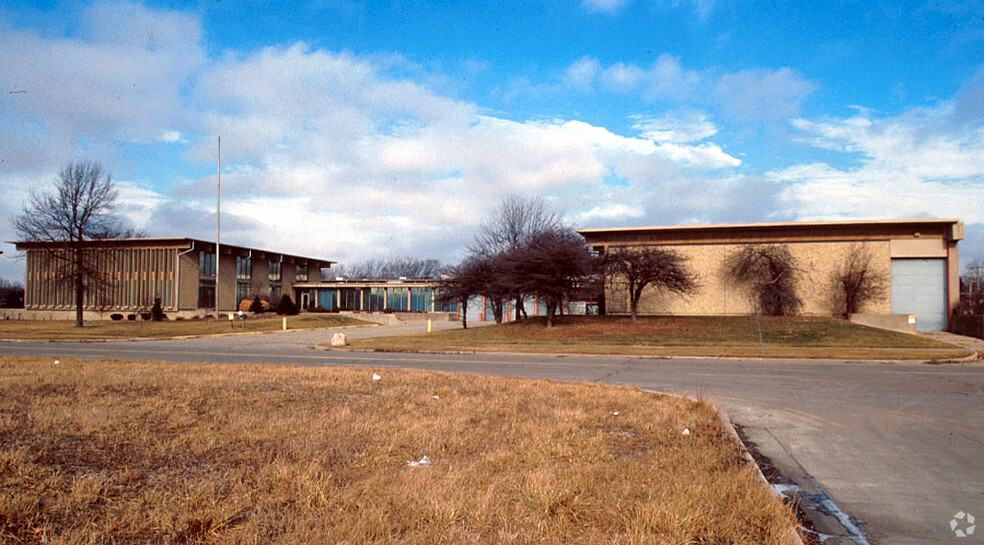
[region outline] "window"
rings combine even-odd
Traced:
[[[271,282],[281,282],[281,262],[268,261],[268,280]]]
[[[238,280],[250,280],[251,276],[252,266],[250,257],[236,257],[236,276]]]
[[[200,277],[210,277],[214,278],[216,275],[216,257],[214,253],[202,251],[199,254],[199,273]]]
[[[308,282],[308,265],[296,265],[296,271],[295,282]]]
[[[199,286],[198,308],[215,308],[215,289],[214,280],[201,280]]]
[[[237,282],[236,289],[236,294],[237,308],[243,300],[251,299],[251,285],[247,282]]]

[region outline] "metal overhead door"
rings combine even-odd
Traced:
[[[891,259],[891,313],[896,314],[915,314],[917,318],[917,330],[922,331],[935,331],[944,330],[946,326],[947,302],[947,279],[945,259]]]

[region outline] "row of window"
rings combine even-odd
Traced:
[[[199,308],[215,308],[215,284],[216,268],[215,253],[202,251],[199,255],[199,293],[198,304]],[[253,296],[251,283],[252,275],[252,257],[236,257],[236,305],[238,306],[240,302]],[[282,289],[282,263],[278,261],[267,261],[269,289],[270,295],[275,298],[281,297]],[[295,282],[304,282],[308,281],[308,265],[297,265],[295,271]]]
[[[399,288],[371,287],[373,288],[348,288],[318,289],[315,301],[319,307],[329,310],[359,310],[376,311],[389,310],[422,312],[441,311],[454,311],[458,309],[456,303],[442,305],[434,299],[434,289],[425,287]]]
[[[211,277],[214,278],[216,274],[216,261],[214,253],[203,251],[199,253],[199,276],[205,278]],[[252,257],[236,257],[236,276],[237,280],[250,280],[252,277]],[[268,280],[272,282],[277,282],[281,281],[282,275],[282,263],[278,261],[268,261]],[[304,282],[308,281],[308,265],[297,265],[295,272],[296,281],[300,282]]]

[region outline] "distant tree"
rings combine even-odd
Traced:
[[[834,281],[836,286],[837,308],[842,316],[846,318],[859,311],[868,301],[883,299],[888,287],[888,275],[883,271],[878,269],[873,265],[874,257],[869,248],[859,244],[854,244],[849,250],[843,262],[834,273]]]
[[[542,199],[538,197],[525,198],[513,195],[505,198],[480,227],[470,248],[470,252],[474,255],[489,257],[515,252],[526,246],[539,235],[561,228],[562,224],[558,215],[550,210]],[[515,301],[515,316],[517,320],[526,315],[523,303],[524,294],[515,291],[511,296]]]
[[[0,279],[0,299],[6,300],[6,308],[23,308],[24,300],[24,286],[18,282],[14,282],[1,278]]]
[[[726,271],[733,282],[750,290],[758,309],[765,314],[776,316],[796,314],[803,302],[797,295],[795,287],[797,272],[796,262],[786,245],[752,245],[745,246],[730,256],[726,262]]]
[[[647,288],[679,294],[690,294],[696,291],[698,287],[694,276],[686,264],[686,259],[676,251],[666,248],[651,246],[644,247],[610,247],[604,258],[604,267],[607,277],[625,282],[629,294],[630,314],[633,321],[637,320],[639,302],[643,293]]]
[[[356,279],[395,279],[403,277],[408,278],[439,278],[444,268],[439,260],[430,258],[424,259],[406,256],[383,259],[371,259],[349,265],[337,265],[330,271],[334,276],[338,276]]]
[[[597,273],[597,263],[588,250],[582,237],[570,227],[555,227],[530,237],[519,247],[507,254],[508,258],[504,272],[506,282],[513,290],[523,294],[533,294],[543,298],[546,305],[546,327],[552,327],[554,315],[564,301],[576,294],[585,281]]]
[[[110,279],[97,266],[92,252],[86,252],[86,245],[92,241],[139,236],[116,214],[118,194],[112,177],[103,173],[102,167],[97,163],[81,161],[69,164],[61,170],[53,193],[33,192],[21,215],[14,219],[13,226],[19,237],[25,241],[61,243],[48,249],[50,257],[57,262],[55,281],[73,286],[76,314],[76,327],[84,327],[83,312],[86,291],[96,292],[107,287]]]

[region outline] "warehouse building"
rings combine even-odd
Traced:
[[[131,312],[151,309],[155,299],[160,298],[163,310],[173,316],[202,316],[215,311],[217,291],[220,311],[234,311],[241,301],[257,295],[280,296],[287,293],[296,299],[295,284],[321,280],[321,270],[330,268],[332,261],[225,244],[220,245],[220,255],[216,259],[216,243],[190,238],[136,238],[84,242],[84,260],[101,278],[101,289],[87,289],[84,305],[87,319],[105,318],[111,312]],[[15,242],[17,251],[26,252],[25,289],[25,316],[46,319],[68,318],[74,314],[74,287],[64,280],[66,250],[63,242]]]
[[[639,305],[639,314],[745,314],[754,312],[754,299],[730,282],[725,265],[727,258],[747,245],[786,245],[797,264],[797,294],[803,301],[801,313],[807,315],[838,315],[834,275],[851,252],[866,251],[872,256],[871,266],[889,279],[889,288],[882,299],[870,302],[860,311],[867,316],[882,317],[881,323],[911,322],[914,315],[918,330],[946,330],[951,312],[959,299],[958,243],[963,237],[963,225],[958,219],[917,219],[913,220],[812,222],[586,229],[578,230],[592,249],[601,254],[615,247],[664,246],[677,250],[686,258],[700,285],[697,292],[688,296],[667,295],[648,289]],[[606,278],[603,307],[608,314],[629,313],[627,290],[618,278]]]

